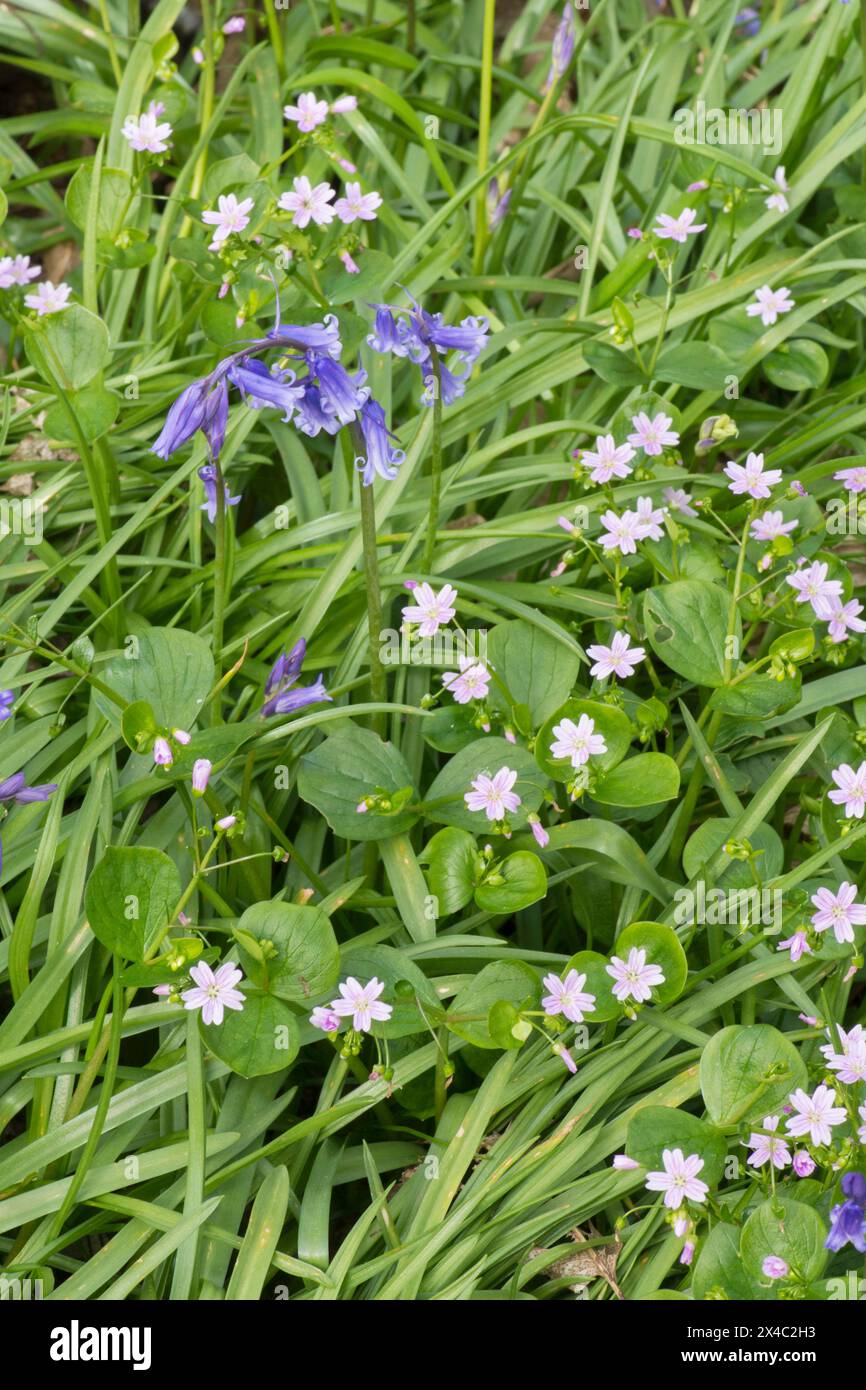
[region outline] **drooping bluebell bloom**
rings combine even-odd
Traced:
[[[204,485],[206,500],[199,509],[206,511],[208,519],[213,525],[216,521],[218,505],[217,484],[217,469],[212,463],[199,468],[198,475]],[[235,497],[231,496],[228,485],[224,483],[225,507],[238,505],[241,500],[241,494]]]
[[[866,1208],[866,1176],[858,1171],[845,1172],[841,1180],[842,1191],[846,1198],[850,1199],[862,1207]]]
[[[551,65],[546,80],[544,90],[549,90],[553,85],[566,71],[574,52],[576,31],[574,10],[570,0],[565,5],[562,18],[554,35],[551,53]]]
[[[396,477],[398,469],[405,459],[405,451],[393,446],[391,441],[394,437],[388,429],[383,408],[375,399],[370,398],[362,406],[359,418],[366,453],[355,458],[355,464],[362,474],[362,482],[365,487],[371,485],[376,474],[389,481]]]
[[[341,427],[335,414],[327,412],[324,408],[319,388],[312,379],[308,378],[302,383],[303,391],[294,422],[299,432],[310,437],[316,437],[322,430],[331,435],[336,435]]]
[[[513,190],[508,188],[501,194],[499,181],[495,176],[488,186],[486,202],[488,218],[488,229],[493,232],[500,226],[508,210]]]
[[[858,1202],[849,1199],[831,1210],[831,1229],[824,1246],[833,1251],[839,1251],[849,1242],[859,1253],[866,1253],[866,1214],[863,1207]]]
[[[212,456],[218,454],[224,438],[227,415],[227,387],[224,379],[234,359],[226,358],[221,361],[209,376],[195,381],[180,394],[170,407],[164,426],[151,451],[159,457],[166,459],[191,438],[200,429],[205,431]],[[220,423],[222,419],[222,436],[220,436]]]
[[[0,782],[0,802],[13,802],[20,805],[46,801],[51,794],[57,789],[57,784],[42,784],[31,787],[26,786],[25,776],[22,772],[18,772]],[[3,857],[2,842],[0,842],[0,870],[2,870]]]
[[[336,316],[331,314],[325,315],[324,322],[305,326],[291,325],[284,330],[280,326],[280,312],[279,301],[277,297],[275,327],[266,334],[272,345],[281,345],[307,352],[325,353],[336,360],[340,358],[342,351],[339,324]]]
[[[266,718],[275,715],[291,713],[313,703],[332,699],[325,689],[321,672],[313,685],[291,689],[297,680],[306,654],[306,641],[302,638],[288,655],[282,653],[273,667],[266,683],[265,692],[267,698],[262,708],[262,716]]]
[[[760,12],[752,6],[747,6],[735,16],[735,28],[740,37],[753,37],[759,33],[761,26]]]
[[[283,411],[283,421],[289,424],[303,396],[303,388],[296,384],[296,375],[293,371],[276,369],[268,370],[267,366],[257,358],[246,357],[233,364],[229,371],[229,378],[255,409],[270,405]]]
[[[0,723],[11,717],[12,713],[12,707],[15,696],[12,690],[7,689],[5,690],[0,690]]]
[[[449,405],[463,393],[465,381],[488,340],[488,319],[471,316],[454,325],[445,324],[441,314],[430,314],[413,300],[410,310],[380,304],[373,306],[376,310],[375,331],[368,336],[367,342],[375,351],[391,351],[394,355],[407,357],[421,366],[425,389],[421,399],[424,404],[431,405],[435,396],[432,350],[439,356],[442,402]],[[440,359],[453,350],[457,359],[449,367]]]
[[[369,395],[369,390],[364,387],[367,373],[362,370],[352,375],[338,362],[327,356],[309,354],[308,361],[310,376],[315,378],[322,408],[327,413],[335,416],[341,425],[352,423]]]

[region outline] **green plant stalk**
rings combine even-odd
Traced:
[[[439,520],[442,478],[442,422],[441,377],[439,355],[435,349],[431,349],[431,355],[434,377],[433,424],[431,447],[431,490],[425,543],[422,560],[422,569],[424,573],[432,573]]]
[[[187,1019],[186,1055],[187,1075],[187,1113],[189,1144],[189,1158],[187,1167],[183,1214],[188,1215],[200,1208],[204,1199],[206,1108],[199,1015],[197,1010],[189,1012]],[[196,1228],[177,1251],[170,1295],[171,1301],[187,1301],[192,1297],[198,1256],[200,1228]]]
[[[476,168],[479,175],[484,173],[489,160],[495,15],[496,0],[485,0],[484,8],[480,83],[481,87]],[[485,185],[481,184],[476,193],[475,226],[475,238],[473,266],[475,274],[481,273],[488,235],[487,220],[487,193]]]
[[[367,487],[362,484],[360,488],[360,505],[364,568],[367,602],[371,699],[373,703],[387,703],[387,677],[381,660],[380,637],[382,622],[382,602],[379,576],[376,534],[375,499],[372,483]],[[384,738],[386,717],[383,711],[372,716],[372,728]]]
[[[214,608],[212,630],[212,647],[217,688],[211,706],[211,723],[216,726],[222,722],[220,677],[222,672],[222,656],[224,636],[224,622],[227,593],[226,568],[226,530],[227,524],[224,480],[218,459],[214,464],[216,471],[216,508],[214,549]]]

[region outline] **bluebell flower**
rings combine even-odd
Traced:
[[[493,232],[500,226],[507,212],[513,190],[509,188],[500,194],[500,187],[498,179],[494,177],[489,184],[486,201],[488,218],[488,229]]]
[[[435,396],[432,354],[434,349],[440,359],[450,352],[456,352],[456,358],[450,367],[440,360],[441,395],[444,404],[450,404],[464,393],[465,382],[488,339],[488,322],[486,318],[467,317],[458,325],[446,325],[441,314],[430,314],[413,300],[411,309],[402,309],[380,304],[373,306],[376,310],[375,331],[368,336],[367,342],[375,351],[391,351],[395,356],[408,357],[421,366],[425,389],[421,402],[430,406]]]
[[[866,1207],[866,1176],[857,1171],[850,1171],[845,1173],[841,1180],[842,1191],[846,1198],[850,1199],[862,1207]]]
[[[325,689],[321,672],[313,685],[292,689],[298,678],[306,652],[306,639],[301,639],[288,655],[282,653],[272,669],[265,687],[266,700],[262,708],[262,716],[266,718],[275,715],[288,714],[313,703],[332,699]]]
[[[25,776],[21,771],[5,779],[0,781],[0,802],[13,802],[20,805],[46,801],[51,794],[57,790],[57,784],[42,784],[31,787],[26,785]],[[2,840],[0,842],[0,871],[3,861]]]
[[[576,27],[573,7],[569,0],[564,9],[562,18],[554,35],[551,54],[551,64],[543,90],[548,91],[553,85],[566,71],[574,53]]]
[[[336,435],[341,427],[336,415],[325,410],[323,405],[319,388],[312,379],[308,378],[302,382],[302,396],[298,405],[294,423],[299,432],[310,437],[316,437],[322,430],[331,435]]]
[[[760,12],[753,7],[747,6],[735,16],[735,26],[740,36],[753,37],[759,33],[761,26]]]
[[[208,519],[212,524],[216,522],[218,504],[217,489],[217,470],[215,465],[209,464],[199,468],[198,475],[204,486],[206,498],[200,509],[206,511]],[[232,497],[227,484],[224,484],[225,507],[236,506],[241,500],[241,496]]]
[[[831,1229],[824,1246],[833,1251],[839,1251],[849,1242],[859,1253],[866,1253],[866,1215],[863,1208],[858,1202],[849,1199],[842,1204],[834,1207],[831,1212]]]
[[[15,696],[12,690],[7,689],[5,690],[0,690],[0,723],[11,717],[12,713],[12,707]]]
[[[394,437],[388,429],[383,408],[375,399],[369,398],[361,408],[359,420],[365,447],[365,453],[356,457],[355,465],[362,473],[363,486],[370,486],[377,474],[387,480],[393,480],[397,475],[398,468],[405,461],[405,452],[393,446],[391,441]]]
[[[318,386],[321,406],[325,413],[335,415],[340,424],[349,424],[354,420],[370,391],[364,387],[367,373],[362,370],[352,375],[339,363],[329,357],[311,354],[308,358],[309,371]]]
[[[200,429],[205,429],[212,456],[218,453],[223,441],[227,416],[227,389],[224,379],[233,359],[228,358],[222,360],[209,376],[195,381],[180,394],[170,408],[163,429],[150,450],[159,457],[166,459],[191,438]],[[223,422],[221,438],[219,431],[221,418]]]
[[[266,335],[270,346],[281,345],[307,352],[325,353],[335,359],[339,359],[342,352],[339,324],[335,315],[325,315],[324,322],[305,326],[291,325],[284,331],[280,326],[279,300],[277,299],[275,327]]]
[[[296,384],[296,374],[291,370],[270,369],[258,359],[249,357],[233,364],[229,371],[229,378],[255,409],[270,405],[282,410],[284,423],[290,422],[303,396],[303,388]]]

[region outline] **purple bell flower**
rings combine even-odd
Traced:
[[[205,510],[209,521],[214,524],[216,520],[218,504],[217,491],[217,470],[215,465],[209,464],[201,467],[198,471],[198,475],[204,486],[206,497],[205,503],[201,504],[201,510]],[[228,485],[224,483],[225,507],[236,506],[241,500],[241,495],[234,497],[230,495]]]
[[[265,689],[266,700],[262,709],[262,716],[266,718],[276,715],[288,714],[313,703],[332,700],[324,687],[322,675],[310,686],[292,689],[298,678],[306,652],[306,641],[302,637],[288,655],[283,651],[269,674]]]
[[[0,802],[13,802],[20,805],[46,801],[51,794],[57,790],[57,784],[42,784],[31,787],[27,786],[23,772],[18,772],[0,782]],[[0,870],[2,870],[3,859],[2,842],[0,842]]]
[[[308,377],[302,384],[303,393],[297,409],[295,424],[299,432],[310,437],[316,437],[322,430],[331,435],[336,435],[340,428],[340,422],[333,413],[329,413],[324,407],[318,386]]]
[[[407,357],[421,366],[425,387],[421,402],[430,406],[435,398],[434,375],[431,366],[432,349],[441,358],[453,351],[458,355],[450,368],[440,361],[441,396],[444,404],[451,404],[463,394],[465,382],[488,339],[488,319],[469,316],[458,325],[445,324],[441,314],[430,314],[413,300],[411,309],[392,308],[386,305],[376,305],[375,331],[368,336],[367,342],[375,351],[389,351],[398,356]]]
[[[548,91],[561,76],[566,72],[574,52],[576,27],[572,3],[568,0],[565,6],[562,18],[554,35],[551,54],[551,65],[543,90]]]
[[[853,1200],[847,1200],[843,1204],[835,1206],[831,1212],[831,1230],[825,1242],[825,1247],[835,1252],[840,1250],[849,1242],[859,1253],[866,1253],[866,1215],[862,1206]]]
[[[367,372],[359,371],[352,377],[341,364],[326,356],[311,354],[308,359],[310,375],[316,379],[322,409],[336,418],[341,425],[349,424],[354,420],[369,395],[369,390],[363,387]]]
[[[363,404],[360,414],[360,426],[366,453],[355,458],[355,465],[362,473],[362,482],[365,487],[371,485],[376,474],[389,481],[396,478],[399,466],[405,461],[405,451],[393,446],[391,441],[394,437],[388,429],[383,408],[375,399],[371,398]]]
[[[303,396],[303,388],[295,383],[296,377],[294,372],[276,369],[269,371],[265,364],[254,358],[243,358],[229,369],[229,377],[255,409],[270,405],[283,411],[283,421],[289,424]]]
[[[845,1197],[862,1207],[866,1207],[866,1177],[858,1171],[850,1171],[845,1173],[841,1180],[842,1191]]]
[[[13,690],[5,689],[7,690],[0,690],[0,723],[11,717],[12,713],[12,707],[15,698]]]

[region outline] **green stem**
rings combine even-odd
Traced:
[[[224,631],[224,623],[226,600],[226,519],[225,486],[219,462],[215,461],[216,510],[215,527],[214,576],[214,606],[212,630],[212,645],[217,689],[211,707],[211,721],[214,725],[222,723],[220,682]]]
[[[385,703],[387,699],[387,679],[380,652],[380,635],[382,623],[382,604],[378,565],[375,507],[373,485],[361,485],[361,519],[365,583],[367,598],[371,698],[374,703]],[[380,712],[373,717],[373,728],[383,738],[385,730],[385,714]]]
[[[435,349],[431,349],[431,359],[434,375],[433,425],[431,455],[431,489],[426,538],[422,561],[423,573],[431,573],[433,569],[433,559],[436,543],[441,495],[442,459],[442,422],[441,377],[439,356]]]
[[[479,175],[483,174],[489,159],[494,31],[496,0],[485,0],[483,26],[481,73],[480,78],[480,104],[476,167]],[[487,189],[483,183],[476,192],[474,267],[476,275],[482,270],[487,237]]]

